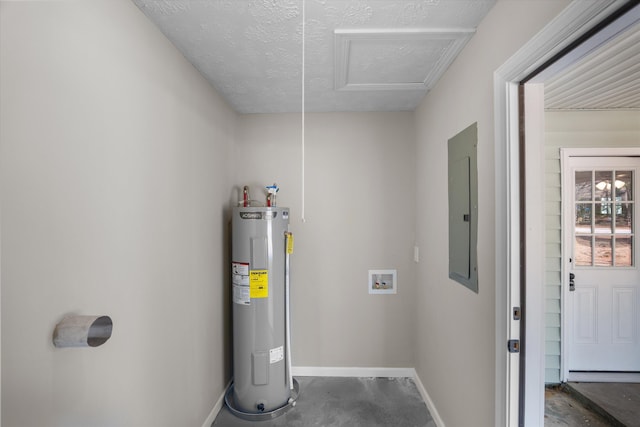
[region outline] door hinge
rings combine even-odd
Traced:
[[[513,320],[520,320],[521,318],[521,311],[520,307],[513,307]]]
[[[508,351],[511,353],[519,353],[520,351],[520,344],[519,340],[515,339],[513,339],[508,341]]]

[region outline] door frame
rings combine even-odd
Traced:
[[[567,360],[569,351],[567,347],[571,325],[571,319],[563,314],[567,313],[568,300],[570,296],[568,282],[568,260],[571,256],[572,243],[567,241],[566,233],[571,223],[571,217],[568,213],[564,202],[567,197],[572,177],[565,173],[570,157],[635,157],[640,156],[640,147],[626,147],[622,148],[606,147],[599,147],[595,148],[560,148],[562,195],[563,206],[561,211],[562,215],[561,223],[563,228],[561,235],[562,252],[561,271],[561,281],[562,291],[561,306],[562,320],[560,369],[561,367],[561,382],[569,382],[569,368]],[[607,382],[634,382],[640,380],[640,374],[628,373],[605,373],[596,375],[586,374],[572,380],[597,380]]]
[[[507,352],[507,340],[520,338],[520,322],[514,322],[512,312],[513,306],[520,306],[520,209],[519,202],[521,197],[519,172],[519,102],[518,89],[519,83],[625,4],[628,0],[603,0],[593,1],[573,0],[564,10],[501,66],[494,73],[495,189],[495,239],[496,309],[495,318],[496,334],[495,426],[540,426],[544,417],[544,367],[531,363],[527,365],[527,376],[521,392],[519,377],[521,354]],[[522,356],[531,362],[541,355],[529,352],[534,349],[544,348],[544,342],[539,341],[533,346],[526,346]],[[534,300],[544,300],[543,286],[528,286],[526,292],[531,293]],[[528,305],[526,317],[535,311],[538,316],[544,316],[544,304],[537,306]],[[541,176],[544,172],[543,165],[527,165],[532,173],[537,172]],[[532,252],[544,253],[544,244],[529,248]],[[543,191],[543,182],[528,182],[539,191]],[[535,336],[534,324],[527,322],[527,331]],[[532,272],[539,276],[544,273]],[[537,331],[539,337],[544,335]]]

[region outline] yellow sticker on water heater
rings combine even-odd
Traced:
[[[286,235],[286,253],[288,254],[292,254],[293,252],[294,240],[293,233],[289,232],[287,232]]]
[[[250,298],[268,298],[269,294],[268,289],[268,270],[251,270],[249,279],[250,285]]]

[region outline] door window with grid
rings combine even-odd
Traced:
[[[575,190],[574,255],[575,265],[579,267],[634,267],[634,228],[633,220],[634,198],[632,185],[634,170],[581,170],[575,172]]]

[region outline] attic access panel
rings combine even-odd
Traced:
[[[449,224],[449,277],[465,286],[478,294],[477,261],[477,207],[478,203],[477,176],[477,123],[475,123],[448,140],[448,190],[449,212],[448,216]]]
[[[425,91],[430,89],[454,60],[476,31],[471,28],[439,29],[417,28],[388,28],[386,29],[334,29],[335,43],[335,72],[334,79],[335,89],[341,91],[415,90]]]

